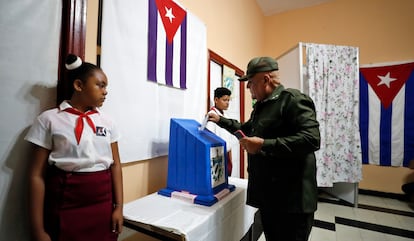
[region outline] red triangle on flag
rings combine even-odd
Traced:
[[[179,27],[184,19],[186,15],[186,11],[173,1],[171,0],[155,0],[157,8],[163,23],[167,38],[168,42],[172,43],[174,37]]]
[[[380,100],[384,108],[388,108],[391,104],[396,95],[398,94],[402,87],[406,82],[414,69],[414,63],[408,63],[410,64],[390,65],[391,66],[374,67],[360,68],[360,72],[369,84]]]

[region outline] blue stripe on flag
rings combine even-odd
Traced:
[[[368,84],[361,72],[360,75],[360,126],[360,130],[362,158],[362,163],[365,164],[369,164],[368,147],[369,147],[368,140],[368,130],[369,126],[368,125],[369,121],[368,116],[369,111],[368,100]]]
[[[404,155],[403,166],[407,167],[410,161],[414,159],[414,69],[405,84],[405,105],[404,122],[405,126],[404,131]]]
[[[182,89],[186,89],[186,85],[187,61],[186,62],[187,54],[187,15],[188,17],[187,13],[181,25],[181,46],[180,51],[181,49],[180,64],[180,88]]]
[[[157,82],[156,68],[157,58],[157,27],[158,23],[157,14],[157,8],[154,0],[148,0],[149,4],[148,25],[148,46],[147,69],[147,77],[149,81]]]
[[[380,165],[383,166],[390,166],[391,164],[391,141],[392,119],[392,105],[390,105],[386,110],[381,104],[380,125]]]
[[[169,86],[173,86],[173,57],[174,41],[170,43],[168,43],[167,37],[165,41],[166,45],[165,64],[165,84]]]

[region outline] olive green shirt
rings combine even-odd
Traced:
[[[221,117],[218,125],[232,132],[240,129],[248,136],[262,137],[264,141],[261,151],[256,154],[248,154],[248,179],[247,204],[257,207],[270,206],[282,212],[297,213],[308,213],[316,211],[317,203],[316,162],[314,152],[318,150],[320,146],[319,124],[316,118],[314,103],[310,97],[294,89],[286,89],[280,84],[268,98],[255,104],[249,120],[242,124],[236,120],[228,119]]]

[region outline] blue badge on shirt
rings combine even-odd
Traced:
[[[105,136],[107,135],[107,131],[105,127],[103,127],[97,126],[96,129],[96,135],[99,136]]]

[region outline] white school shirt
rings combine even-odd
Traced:
[[[206,125],[206,128],[221,138],[226,142],[226,145],[227,151],[230,151],[234,145],[238,144],[238,141],[236,137],[231,133],[225,129],[218,126],[215,122],[209,121],[208,121]],[[224,117],[225,117],[217,108],[213,106],[208,113],[210,113],[212,112]]]
[[[89,115],[97,129],[95,134],[84,117],[83,119],[84,125],[79,145],[78,144],[75,135],[75,128],[77,120],[79,116],[74,114],[69,113],[63,110],[72,107],[67,101],[63,101],[58,108],[51,109],[43,112],[36,119],[24,139],[28,141],[52,151],[49,156],[48,163],[66,171],[85,172],[93,172],[108,169],[113,162],[111,143],[119,141],[120,135],[112,120],[97,108],[98,113]]]

